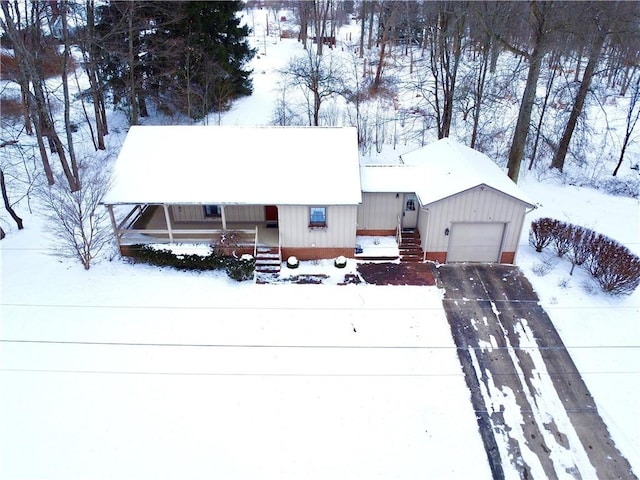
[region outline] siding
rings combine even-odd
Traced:
[[[446,252],[449,239],[444,233],[447,228],[451,229],[451,224],[455,222],[506,222],[506,229],[503,242],[502,251],[512,252],[516,251],[526,211],[526,205],[519,201],[488,187],[477,187],[470,190],[433,204],[427,207],[428,212],[421,212],[419,226],[424,240],[423,244],[426,251],[431,252]]]
[[[265,220],[264,206],[260,205],[226,205],[224,207],[226,222],[261,222]],[[204,209],[202,205],[171,205],[172,220],[176,222],[221,222],[220,217],[206,217],[204,214]]]
[[[398,216],[401,214],[403,205],[403,193],[379,193],[363,192],[362,204],[358,206],[357,217],[358,230],[395,230],[397,226]]]
[[[309,207],[303,206],[279,205],[279,226],[281,243],[282,247],[309,248],[344,248],[355,249],[357,205],[327,206],[327,228],[321,229],[309,229]]]

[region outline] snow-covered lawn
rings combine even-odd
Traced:
[[[114,261],[101,263],[87,272],[74,263],[60,262],[43,249],[38,229],[31,228],[2,242],[2,339],[29,340],[35,343],[2,343],[0,382],[1,478],[336,478],[488,478],[490,471],[446,319],[440,307],[441,293],[437,288],[316,285],[260,285],[230,281],[224,275],[183,273]]]

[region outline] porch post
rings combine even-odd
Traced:
[[[172,228],[169,211],[167,204],[163,204],[163,206],[168,233],[170,242],[173,243],[174,239],[173,238],[173,233]]]
[[[225,205],[220,205],[221,215],[222,229],[226,231],[227,230],[226,225],[226,224]]]
[[[113,205],[106,205],[108,211],[112,226],[115,237],[116,244],[119,252],[120,252],[121,243],[120,242],[120,235],[113,210]]]

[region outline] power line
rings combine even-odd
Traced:
[[[138,305],[74,304],[20,303],[0,303],[0,307],[25,308],[43,308],[98,309],[113,310],[124,309],[147,310],[231,310],[254,311],[360,311],[413,311],[417,312],[428,311],[444,311],[441,305],[430,307],[390,306],[354,306],[336,307],[319,305],[313,306],[244,306],[240,305],[234,306],[200,305]],[[550,305],[543,308],[550,310],[638,310],[640,306],[581,306],[577,305],[565,306]],[[541,305],[539,300],[503,300],[481,299],[456,299],[444,298],[449,302],[476,302],[480,301],[487,302],[491,301],[495,304],[522,304]],[[478,309],[474,306],[456,305],[456,310],[465,310]]]
[[[534,350],[541,351],[552,351],[570,349],[639,349],[640,345],[589,345],[567,346],[537,346],[533,347],[511,346],[467,346],[463,347],[447,345],[319,345],[309,344],[303,345],[281,344],[215,344],[193,343],[167,343],[145,342],[114,342],[92,341],[44,340],[19,339],[0,339],[0,343],[27,344],[83,345],[92,346],[156,347],[163,347],[178,348],[182,347],[193,348],[226,348],[267,349],[330,349],[379,350],[458,350],[467,351],[471,349],[478,351],[530,351]]]
[[[426,373],[302,373],[280,372],[204,372],[128,371],[94,370],[47,369],[0,368],[0,372],[25,373],[77,374],[116,375],[184,376],[207,376],[230,377],[318,377],[371,377],[394,378],[417,377],[423,378],[436,377],[461,377],[465,375],[462,371],[453,373],[436,373],[432,372]],[[558,377],[590,375],[638,374],[640,371],[592,371],[576,372],[536,372],[539,376]],[[505,377],[520,376],[518,372],[491,372],[491,377]]]

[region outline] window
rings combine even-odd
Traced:
[[[204,205],[204,213],[205,217],[220,217],[221,215],[221,210],[219,205]]]
[[[405,211],[414,211],[416,210],[415,199],[413,198],[409,198],[406,200],[405,207]]]
[[[309,221],[311,227],[326,227],[326,207],[310,207],[309,211],[310,213],[310,223]]]

